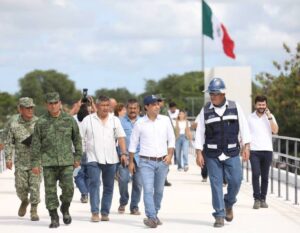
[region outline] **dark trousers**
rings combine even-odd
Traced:
[[[268,184],[269,172],[272,161],[272,151],[250,151],[250,160],[252,172],[252,180],[253,192],[253,196],[255,200],[266,200],[266,197],[268,188]],[[260,182],[260,176],[261,178],[261,185]]]
[[[206,164],[204,164],[204,165],[201,169],[201,175],[203,179],[206,179],[208,177],[208,173]]]

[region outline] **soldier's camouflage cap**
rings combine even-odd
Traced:
[[[17,105],[24,107],[34,107],[35,105],[32,98],[27,97],[23,97],[19,99],[19,104]]]
[[[51,93],[47,93],[45,97],[47,103],[52,103],[60,101],[60,98],[59,93],[55,92],[49,92]]]

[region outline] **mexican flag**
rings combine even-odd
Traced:
[[[218,20],[213,13],[211,9],[204,0],[202,2],[202,28],[203,34],[209,37],[213,40],[222,45],[225,54],[229,57],[235,59],[234,48],[234,42],[230,37],[224,25],[218,21]]]

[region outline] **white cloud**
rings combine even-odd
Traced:
[[[189,71],[201,68],[201,0],[99,0],[95,1],[67,0],[0,0],[0,64],[1,68],[0,75],[6,77],[8,69],[10,78],[18,79],[20,75],[11,76],[14,70],[23,71],[29,71],[37,67],[47,67],[58,69],[62,72],[71,72],[72,77],[76,77],[77,81],[88,73],[94,77],[107,77],[119,84],[123,81],[113,77],[130,77],[133,82],[141,84],[140,79],[151,77],[157,79],[170,73]],[[262,69],[262,61],[271,61],[282,53],[282,43],[286,42],[293,47],[300,39],[300,22],[298,18],[300,7],[297,0],[242,0],[212,0],[207,1],[220,21],[224,23],[236,44],[237,61],[229,59],[224,55],[218,54],[212,42],[206,37],[207,66],[226,65],[251,64],[254,70]],[[143,87],[134,86],[135,92],[142,91]],[[255,58],[255,54],[259,54],[259,58]],[[111,83],[106,80],[105,85]]]
[[[67,6],[69,2],[68,0],[53,0],[53,3],[56,5],[63,7],[67,7]]]

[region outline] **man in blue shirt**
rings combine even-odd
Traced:
[[[121,164],[118,169],[118,177],[120,197],[120,205],[117,211],[122,214],[125,212],[125,208],[128,203],[129,199],[128,184],[130,180],[130,174],[128,168],[129,159],[128,154],[120,154],[120,160]],[[128,151],[130,140],[130,138],[134,124],[138,120],[139,116],[139,112],[140,110],[139,105],[136,99],[129,99],[126,106],[127,110],[127,115],[120,119],[121,123],[126,135],[126,147]],[[140,201],[141,194],[142,188],[142,182],[138,166],[137,167],[136,171],[132,176],[132,187],[130,207],[130,213],[134,215],[141,215],[138,205]],[[136,152],[134,157],[134,161],[137,166],[138,160],[139,147]]]

